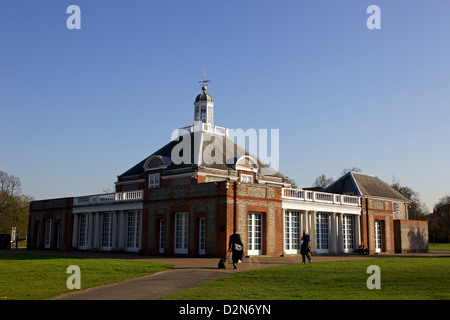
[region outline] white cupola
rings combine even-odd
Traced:
[[[211,125],[215,124],[214,123],[214,117],[213,110],[214,104],[210,95],[205,92],[207,88],[205,83],[210,81],[204,80],[200,82],[203,83],[202,90],[203,92],[198,95],[195,100],[194,105],[194,126],[203,123]]]

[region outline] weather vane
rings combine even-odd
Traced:
[[[198,82],[203,84],[202,88],[203,92],[205,92],[207,88],[206,85],[206,83],[212,82],[210,80],[206,80],[205,71],[204,69],[204,72],[203,81],[200,81]]]

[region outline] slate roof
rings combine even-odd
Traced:
[[[375,176],[357,172],[348,172],[324,190],[326,192],[343,194],[356,195],[368,197],[386,198],[389,199],[400,200],[404,202],[409,202],[410,200],[405,197],[380,179]]]
[[[243,156],[242,155],[250,156],[255,159],[259,168],[259,175],[275,177],[283,179],[287,179],[287,177],[271,167],[232,140],[226,136],[218,135],[206,132],[196,133],[191,132],[189,137],[185,137],[190,139],[191,155],[191,159],[190,163],[184,163],[176,164],[172,162],[163,170],[167,171],[179,169],[194,170],[200,166],[213,169],[234,170],[238,157],[227,158],[231,155]],[[182,143],[182,138],[180,141],[176,140],[171,141],[161,148],[150,155],[122,174],[118,176],[119,181],[128,180],[131,178],[136,179],[138,175],[144,177],[145,172],[144,165],[149,158],[155,155],[171,159],[173,149],[178,143]],[[209,162],[201,156],[205,154],[212,154],[212,160],[218,160]],[[196,146],[202,145],[200,149]],[[214,154],[219,151],[218,155]]]

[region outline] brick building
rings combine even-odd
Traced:
[[[410,221],[408,217],[408,205],[410,201],[398,192],[381,180],[375,176],[356,172],[349,172],[324,190],[328,192],[361,196],[361,202],[361,242],[367,245],[371,253],[385,252],[389,253],[416,252],[428,252],[428,225],[426,221]]]
[[[352,253],[362,241],[374,252],[402,252],[410,250],[405,229],[418,225],[404,222],[393,225],[395,221],[407,221],[407,200],[386,185],[382,185],[384,194],[373,193],[381,186],[376,177],[352,173],[347,174],[323,192],[299,189],[291,189],[287,177],[238,144],[230,135],[228,129],[214,125],[214,104],[204,85],[203,90],[194,100],[194,122],[192,126],[178,129],[168,143],[117,177],[115,193],[34,201],[30,204],[28,248],[37,248],[140,252],[147,254],[206,256],[222,256],[227,249],[229,236],[236,227],[245,243],[247,255],[268,255],[299,254],[301,233],[305,228],[311,235],[313,253]],[[423,249],[424,245],[419,244],[413,250]]]

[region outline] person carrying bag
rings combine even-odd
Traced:
[[[237,265],[238,261],[243,259],[244,247],[240,234],[237,233],[237,229],[235,228],[233,229],[233,233],[234,234],[230,235],[229,242],[229,247],[228,251],[232,251],[232,260],[234,269],[237,269]]]

